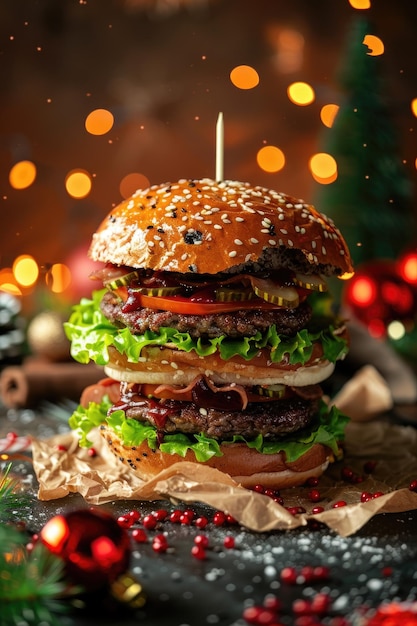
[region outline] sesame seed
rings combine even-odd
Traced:
[[[153,241],[149,241],[148,244],[149,247],[154,247],[154,245],[155,245]]]
[[[159,245],[162,249],[163,248],[165,247],[165,243],[163,241],[159,241]]]
[[[267,228],[262,228],[260,232],[265,234],[269,234],[269,229]]]
[[[212,224],[212,220],[204,220],[204,221],[203,223],[208,225]]]
[[[237,222],[244,222],[244,218],[243,218],[239,216],[238,216],[235,218]]]
[[[229,252],[229,257],[234,258],[232,257],[236,257],[237,253],[235,250]]]
[[[251,243],[255,244],[259,243],[259,240],[253,237],[250,240]]]
[[[276,241],[272,239],[271,238],[268,242],[271,246],[275,246],[276,245]]]
[[[188,253],[184,253],[181,257],[181,260],[185,261],[188,257]]]
[[[234,242],[237,245],[243,245],[243,242],[239,239],[235,239]]]
[[[285,229],[280,229],[280,231],[283,235],[287,235],[288,233],[289,232]],[[269,232],[268,230],[267,232]]]
[[[294,245],[292,240],[288,239],[288,243],[287,241],[289,247],[293,247],[293,245]]]
[[[199,412],[202,415],[207,416],[208,414],[208,412],[206,408],[202,407],[200,407]]]
[[[221,230],[224,228],[219,224],[214,224],[214,229]]]
[[[169,361],[164,359],[165,360],[161,360],[161,364],[168,365],[169,363]]]
[[[154,239],[157,241],[161,241],[161,237],[158,235],[154,235]]]
[[[173,369],[178,369],[178,365],[175,361],[171,361],[170,364]]]
[[[316,247],[317,243],[314,239],[311,243],[313,249],[317,248]]]
[[[278,219],[282,221],[285,219],[285,215],[284,213],[280,213],[278,216]]]
[[[325,246],[322,246],[322,254],[324,255],[328,254],[327,253]]]
[[[225,213],[221,215],[221,218],[224,222],[224,220],[228,219],[228,215],[229,214]]]

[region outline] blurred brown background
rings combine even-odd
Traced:
[[[416,33],[417,3],[412,0],[374,0],[369,11],[356,10],[345,0],[5,0],[0,3],[0,269],[11,265],[18,254],[32,254],[40,265],[67,261],[75,249],[82,248],[107,212],[122,199],[119,184],[128,173],[142,173],[153,184],[188,177],[215,177],[215,125],[219,110],[225,115],[225,177],[264,185],[310,200],[316,187],[308,169],[309,157],[319,149],[322,130],[319,111],[324,104],[340,100],[336,75],[352,22],[360,12],[372,21],[373,33],[384,41],[384,74],[387,96],[398,133],[401,155],[414,184],[416,177],[416,119],[409,104],[417,95]],[[93,191],[83,200],[72,199],[65,190],[65,176],[75,168],[82,168],[93,174]],[[28,189],[14,190],[7,179],[14,162],[29,158],[37,165],[37,179]],[[285,152],[286,166],[273,175],[258,168],[255,154],[265,144],[277,145]],[[96,108],[110,109],[116,119],[112,130],[103,136],[93,136],[85,131],[85,117]],[[297,79],[312,84],[317,98],[311,106],[296,106],[287,99],[286,87]],[[231,84],[230,71],[241,63],[251,65],[259,72],[260,82],[255,89],[241,90]]]

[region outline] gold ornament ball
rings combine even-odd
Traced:
[[[43,311],[35,316],[31,321],[27,330],[27,339],[30,350],[35,355],[44,357],[52,361],[57,361],[68,360],[70,355],[70,344],[64,332],[63,326],[64,318],[58,313],[54,311]]]

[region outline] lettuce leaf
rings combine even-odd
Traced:
[[[89,431],[105,422],[113,429],[124,444],[128,446],[138,446],[146,440],[150,448],[154,450],[159,447],[162,452],[169,454],[177,454],[184,457],[189,449],[193,452],[198,462],[204,462],[215,456],[222,456],[219,441],[201,434],[193,435],[188,435],[180,433],[165,435],[163,443],[158,444],[157,431],[152,425],[127,418],[123,410],[117,410],[108,414],[110,403],[106,397],[101,404],[91,403],[88,408],[78,407],[69,420],[70,427],[80,435],[80,446],[87,447],[92,445],[88,438]],[[266,454],[273,454],[279,452],[285,452],[288,463],[295,461],[318,442],[330,448],[336,457],[340,454],[338,444],[344,440],[344,430],[349,419],[345,416],[335,407],[329,408],[322,400],[316,420],[310,427],[273,441],[265,439],[262,435],[258,435],[254,440],[247,440],[242,436],[236,436],[222,444],[242,442],[261,453]]]
[[[314,330],[303,329],[293,337],[278,334],[274,324],[264,333],[258,332],[254,337],[232,338],[222,336],[204,341],[192,338],[188,333],[183,333],[171,328],[160,328],[158,333],[147,330],[143,335],[134,335],[126,328],[119,328],[110,323],[100,310],[100,302],[105,290],[93,292],[91,299],[83,298],[79,304],[74,306],[73,311],[68,321],[64,325],[66,335],[71,342],[71,356],[80,363],[86,363],[91,360],[104,367],[109,361],[108,347],[113,346],[131,362],[137,362],[144,346],[162,346],[168,344],[174,345],[178,350],[194,351],[201,356],[209,355],[218,351],[223,360],[227,360],[235,356],[239,356],[250,362],[262,348],[269,347],[271,351],[270,356],[272,362],[281,362],[287,355],[291,364],[304,364],[310,359],[315,342],[320,342],[323,348],[325,358],[334,363],[346,354],[348,349],[346,340],[335,333],[336,328],[327,321],[320,327],[315,326]]]

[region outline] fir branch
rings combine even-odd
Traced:
[[[28,498],[27,494],[17,492],[19,485],[18,481],[10,476],[12,465],[12,463],[9,463],[2,475],[0,473],[0,518],[5,519],[8,512],[14,509],[22,507],[27,502]]]

